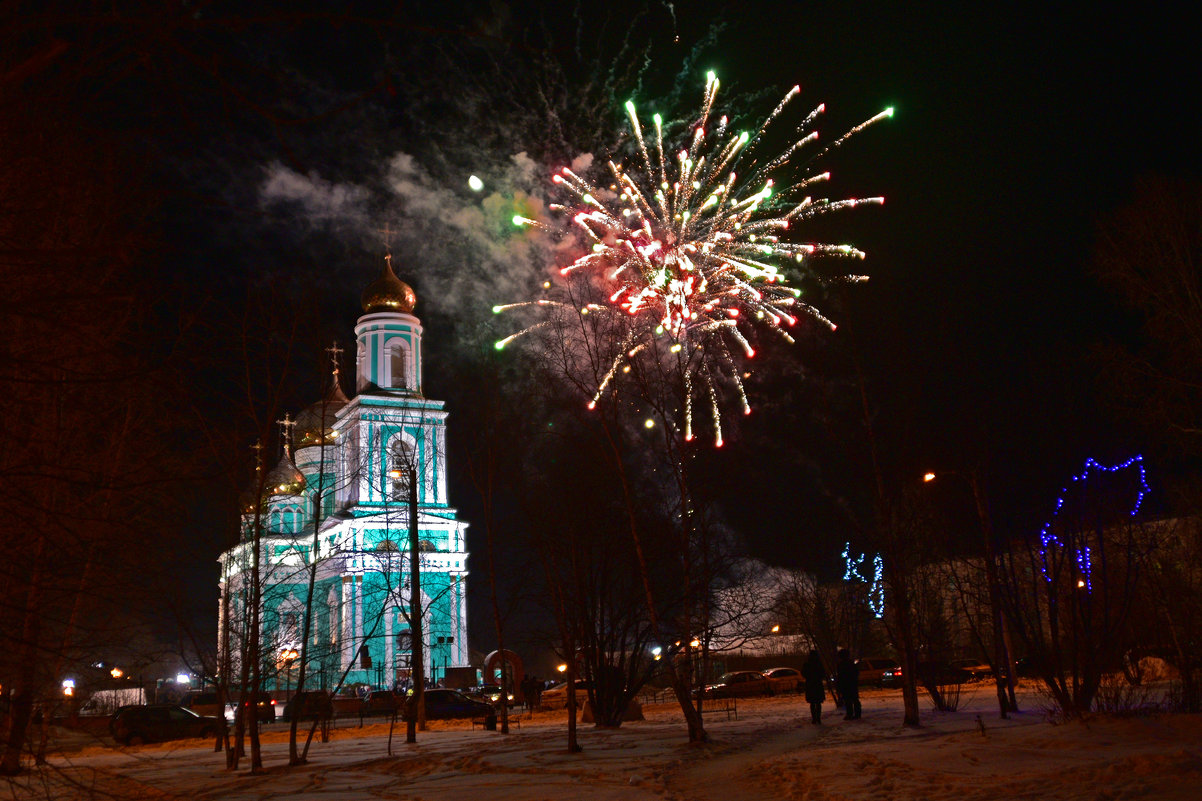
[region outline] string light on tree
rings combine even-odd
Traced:
[[[814,263],[824,257],[863,259],[866,254],[850,245],[811,241],[802,235],[799,224],[821,215],[866,204],[884,203],[881,197],[839,199],[815,198],[811,191],[830,180],[830,172],[812,169],[817,161],[872,123],[892,116],[892,108],[879,113],[820,150],[814,123],[826,106],[814,107],[790,135],[785,150],[774,156],[758,152],[767,132],[801,92],[795,85],[755,132],[728,130],[729,119],[713,112],[720,81],[710,72],[700,112],[682,135],[665,136],[666,124],[659,114],[652,115],[653,129],[646,132],[632,101],[625,104],[636,155],[628,161],[609,159],[607,184],[599,187],[566,166],[551,178],[566,202],[549,207],[566,216],[588,250],[558,270],[561,276],[584,275],[602,292],[606,302],[572,307],[582,314],[598,312],[623,320],[616,356],[599,381],[589,407],[593,407],[635,358],[654,358],[670,365],[682,378],[684,439],[693,440],[693,404],[698,401],[709,407],[716,445],[723,443],[718,389],[733,386],[744,414],[750,414],[740,363],[756,355],[749,338],[752,328],[763,328],[791,342],[789,331],[804,316],[834,327],[789,279],[803,276],[824,282],[867,280],[864,275],[819,276]],[[534,305],[566,305],[553,297],[495,306],[493,312]],[[497,342],[497,349],[545,324],[544,320]],[[540,221],[517,215],[513,223],[551,229]]]
[[[879,554],[874,555],[872,561],[872,577],[868,577],[866,568],[867,554],[862,554],[857,557],[853,557],[850,550],[850,543],[846,543],[842,554],[845,564],[845,570],[844,581],[862,582],[868,584],[867,601],[870,609],[878,619],[883,618],[884,608],[883,559]]]
[[[1150,491],[1146,479],[1146,474],[1142,455],[1137,455],[1124,462],[1108,467],[1091,458],[1087,459],[1082,473],[1073,477],[1068,485],[1062,488],[1051,517],[1040,529],[1041,554],[1041,570],[1046,581],[1051,583],[1053,579],[1049,565],[1049,553],[1054,549],[1068,550],[1067,543],[1051,530],[1065,504],[1069,491],[1077,484],[1084,485],[1095,476],[1099,477],[1131,469],[1136,471],[1138,480],[1136,496],[1127,516],[1134,517],[1139,511],[1143,501]],[[1078,586],[1092,593],[1092,572],[1093,568],[1092,553],[1088,545],[1083,544],[1079,547],[1070,549],[1081,577],[1078,581]]]

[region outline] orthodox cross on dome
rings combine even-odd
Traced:
[[[392,233],[390,225],[386,223],[383,229],[377,229],[377,232],[382,234],[386,251],[385,256],[386,261],[391,262],[391,239]]]
[[[281,427],[281,434],[283,442],[285,455],[288,459],[292,459],[292,430],[296,424],[291,418],[289,413],[285,413],[284,419],[276,421]]]
[[[336,381],[340,373],[340,355],[344,352],[335,339],[331,347],[327,348],[326,352],[330,355],[333,375]]]
[[[255,469],[256,473],[260,473],[262,469],[262,456],[263,446],[261,440],[257,440],[250,448],[255,454]]]

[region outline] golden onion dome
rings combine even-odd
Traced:
[[[385,258],[382,274],[364,290],[361,297],[362,306],[365,313],[382,312],[391,312],[412,313],[416,303],[416,297],[411,287],[399,279],[394,273],[391,266],[391,254]]]
[[[322,445],[331,445],[334,440],[333,427],[337,414],[349,401],[343,393],[336,376],[323,400],[313,404],[297,415],[295,433],[298,449]]]
[[[271,496],[286,495],[299,495],[305,487],[305,478],[295,465],[289,455],[285,454],[275,468],[270,471],[265,478],[263,486],[265,495]]]

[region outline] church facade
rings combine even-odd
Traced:
[[[413,312],[416,299],[411,288],[397,278],[387,256],[381,274],[362,294],[364,314],[356,322],[355,395],[348,400],[339,378],[337,347],[333,349],[333,377],[324,398],[285,423],[286,443],[280,463],[258,479],[251,501],[243,506],[240,543],[221,555],[221,651],[236,683],[246,648],[254,596],[255,535],[258,531],[259,660],[264,688],[286,696],[296,686],[302,652],[307,660],[305,688],[323,689],[360,684],[386,688],[409,680],[413,650],[410,581],[410,492],[416,491],[422,625],[426,676],[438,680],[449,667],[468,664],[465,526],[449,503],[446,478],[446,413],[443,403],[422,395],[422,326]],[[307,648],[302,648],[307,605],[311,610]]]

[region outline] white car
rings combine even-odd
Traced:
[[[567,708],[568,682],[562,682],[543,691],[540,697],[540,708],[551,710]],[[581,708],[587,698],[587,692],[592,684],[584,679],[575,679],[575,686],[576,704]]]
[[[763,671],[764,676],[768,679],[775,693],[782,693],[803,692],[805,684],[804,678],[798,669],[790,667],[776,667]]]
[[[992,668],[979,660],[970,658],[966,659],[953,660],[950,665],[955,668],[966,671],[971,674],[971,680],[976,681],[992,678],[993,674]]]

